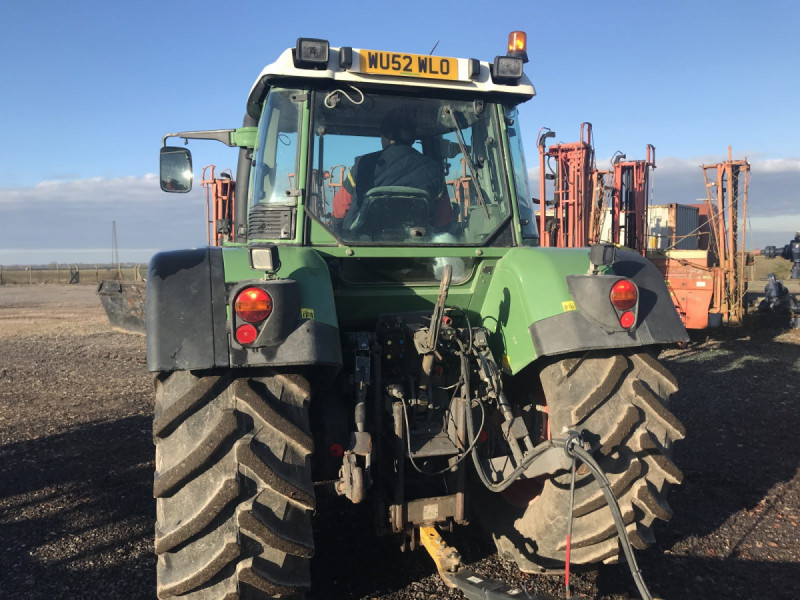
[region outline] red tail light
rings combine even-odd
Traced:
[[[637,303],[638,293],[636,287],[631,281],[624,279],[618,281],[612,286],[610,294],[610,300],[613,306],[618,310],[627,310],[633,307]]]
[[[272,299],[266,291],[260,288],[252,287],[243,290],[237,295],[234,304],[234,308],[235,312],[240,319],[249,323],[257,323],[265,320],[271,313],[273,306]]]

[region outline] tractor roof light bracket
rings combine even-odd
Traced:
[[[600,267],[608,267],[616,262],[616,254],[617,248],[612,244],[597,244],[590,247],[589,258],[591,265],[587,274],[596,275],[598,274]]]

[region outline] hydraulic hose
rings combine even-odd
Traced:
[[[632,546],[628,537],[623,518],[616,499],[611,488],[611,485],[601,468],[588,451],[573,442],[574,438],[571,438],[565,442],[565,448],[568,454],[572,452],[586,465],[600,486],[603,494],[609,507],[617,529],[619,539],[629,568],[642,600],[654,600],[643,579],[634,555]]]
[[[502,492],[515,482],[519,477],[538,457],[551,448],[562,446],[569,457],[577,457],[589,470],[599,485],[611,512],[627,563],[642,600],[653,600],[638,567],[619,506],[612,490],[611,485],[602,469],[589,452],[579,446],[580,436],[575,434],[566,439],[550,439],[536,446],[521,460],[519,465],[501,481],[496,484],[491,482],[485,472],[477,452],[472,448],[471,453],[476,472],[486,488],[494,492]],[[465,417],[468,439],[476,440],[472,415],[468,356],[462,343],[458,341],[460,349],[459,353],[462,375],[462,392],[465,399]]]
[[[501,492],[511,486],[534,461],[546,451],[557,446],[558,440],[548,440],[534,447],[531,451],[507,477],[496,484],[491,482],[485,472],[477,452],[473,450],[471,453],[475,469],[481,481],[488,490],[495,492]],[[462,391],[466,399],[465,406],[466,413],[465,417],[468,439],[475,439],[474,428],[470,403],[469,367],[468,358],[463,350],[459,353],[463,377]]]

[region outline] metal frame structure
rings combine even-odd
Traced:
[[[655,159],[655,147],[649,143],[646,148],[646,160],[627,161],[624,154],[618,154],[612,159],[613,169],[613,184],[611,210],[611,234],[613,242],[635,250],[644,256],[647,249],[649,183],[650,169],[656,168]]]
[[[723,277],[715,279],[716,284],[712,312],[718,312],[730,323],[741,322],[744,310],[744,297],[746,286],[744,278],[745,258],[746,223],[750,165],[746,158],[742,160],[733,160],[730,145],[728,151],[728,161],[702,166],[707,194],[706,200],[711,221],[711,245],[718,258]]]
[[[203,168],[201,182],[206,191],[206,229],[208,245],[221,246],[226,241],[230,242],[235,241],[233,228],[235,204],[235,183],[229,170],[222,171],[221,177],[215,178],[214,173],[215,165],[208,165]],[[208,179],[205,175],[209,172]]]
[[[539,150],[540,186],[539,201],[540,205],[539,218],[540,242],[542,246],[571,247],[585,247],[599,235],[599,229],[593,229],[590,224],[600,221],[601,205],[597,206],[592,200],[597,199],[602,203],[602,194],[598,194],[595,187],[594,150],[591,123],[585,122],[580,124],[580,141],[573,143],[562,143],[546,147],[547,138],[554,137],[555,133],[545,127],[540,130],[537,145]],[[546,188],[548,179],[554,181],[553,200],[547,201]],[[552,216],[548,216],[548,205],[553,207]],[[551,173],[545,172],[549,166]]]

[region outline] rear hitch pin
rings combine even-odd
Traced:
[[[524,598],[530,600],[546,600],[541,597],[502,582],[490,580],[480,575],[462,563],[460,554],[457,550],[446,543],[434,526],[419,526],[419,541],[432,558],[443,581],[448,587],[460,590],[468,600],[516,600]]]

